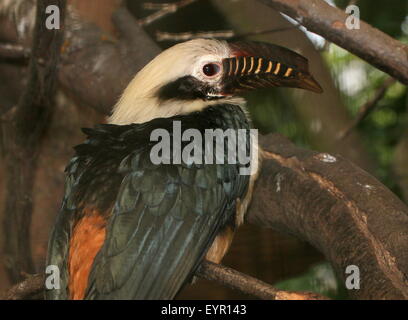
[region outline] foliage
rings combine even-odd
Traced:
[[[337,279],[333,270],[329,263],[322,263],[312,267],[304,273],[300,275],[287,280],[282,281],[274,285],[277,288],[282,290],[315,292],[333,299],[347,299],[347,291],[342,283]]]

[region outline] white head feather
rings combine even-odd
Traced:
[[[200,110],[211,104],[227,102],[242,105],[245,101],[241,98],[226,98],[221,100],[205,101],[200,99],[180,102],[181,101],[170,100],[163,102],[158,99],[157,94],[158,90],[165,85],[184,76],[190,75],[196,77],[197,79],[215,83],[220,80],[222,73],[215,77],[208,80],[202,72],[203,66],[208,63],[216,62],[222,64],[222,60],[231,56],[231,52],[229,47],[226,42],[207,39],[197,39],[178,44],[164,51],[156,57],[137,74],[124,91],[120,99],[114,108],[113,113],[109,120],[110,123],[124,125],[122,124],[141,123],[160,117],[168,117]]]

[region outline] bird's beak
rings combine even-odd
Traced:
[[[256,42],[237,42],[235,43],[229,43],[232,53],[231,57],[223,60],[223,69],[222,90],[224,95],[230,95],[258,88],[279,87],[289,87],[306,89],[321,94],[323,90],[319,84],[308,71],[308,60],[302,56],[288,49],[279,46],[266,43]]]

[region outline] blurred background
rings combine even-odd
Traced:
[[[310,149],[343,155],[379,179],[403,200],[408,203],[408,110],[407,87],[399,83],[388,80],[388,76],[350,53],[316,35],[298,27],[295,22],[255,0],[198,0],[174,13],[144,27],[150,35],[164,49],[175,44],[176,40],[158,41],[158,32],[178,33],[187,32],[210,32],[226,30],[233,31],[233,39],[247,39],[271,42],[287,47],[300,53],[309,59],[310,69],[325,91],[323,95],[316,95],[302,90],[280,89],[270,89],[245,95],[255,126],[263,133],[278,132],[286,136],[296,144]],[[315,291],[334,298],[347,298],[343,284],[337,281],[331,268],[322,255],[309,245],[291,236],[245,224],[237,234],[230,251],[224,260],[224,264],[283,289]],[[39,173],[38,188],[35,192],[36,204],[32,224],[32,249],[35,268],[38,272],[43,267],[49,230],[57,213],[62,192],[63,166],[72,154],[72,149],[53,144],[58,138],[70,136],[70,146],[79,143],[84,138],[79,131],[80,126],[90,126],[103,121],[104,117],[96,111],[79,109],[69,97],[59,97],[60,108],[70,109],[75,116],[68,119],[59,119],[51,126],[55,133],[49,140],[48,149],[42,153],[39,166],[45,168]],[[394,38],[408,43],[408,2],[404,0],[391,0],[385,1],[361,0],[355,1],[339,0],[327,2],[340,8],[345,8],[352,2],[358,6],[363,20]],[[110,20],[111,12],[122,1],[116,0],[68,0],[69,4],[77,8],[78,13],[90,22],[96,24],[113,37],[117,34]],[[213,299],[250,298],[208,281],[198,280],[194,286],[189,286],[180,293],[179,298],[194,299]],[[0,82],[5,85],[0,86],[0,109],[15,99],[18,91],[10,79],[10,66],[0,59]],[[351,130],[347,136],[342,138],[341,134],[351,127],[361,108],[375,98],[382,89],[383,94],[373,106],[371,112]],[[145,8],[145,1],[128,1],[126,6],[138,20],[150,15],[152,11]],[[11,283],[4,269],[0,274],[0,291],[6,289]],[[0,264],[4,267],[7,263],[0,253]],[[47,180],[46,189],[40,179]],[[14,71],[14,75],[22,74],[21,70]],[[172,2],[148,0],[154,3]]]

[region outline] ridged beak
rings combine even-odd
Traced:
[[[312,91],[316,93],[322,93],[323,89],[308,71],[308,60],[304,57],[286,48],[271,44],[258,42],[235,42],[237,43],[229,43],[233,53],[231,57],[223,60],[223,77],[222,81],[223,85],[223,93],[229,95],[258,88],[279,87],[285,87],[300,88]]]

